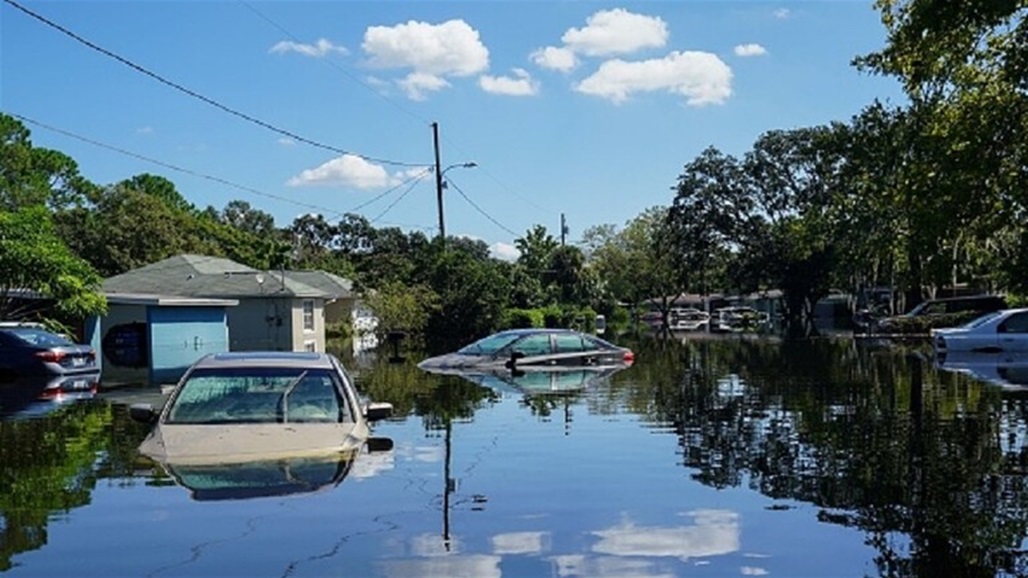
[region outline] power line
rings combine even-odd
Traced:
[[[401,195],[388,206],[377,216],[368,222],[373,223],[377,221],[387,213],[397,204],[410,193],[414,186],[424,178],[430,171],[425,171],[419,175]]]
[[[13,117],[27,123],[89,144],[181,173],[227,186],[256,195],[315,210],[321,213],[344,217],[345,213],[324,207],[305,203],[232,182],[220,177],[209,175],[145,156],[86,137],[37,121],[16,113],[8,113]],[[431,171],[427,170],[410,178],[391,188],[368,203],[359,206],[364,206],[409,183],[415,184]],[[356,208],[348,212],[356,212]]]
[[[410,110],[384,95],[379,91],[354,75],[348,70],[333,61],[325,59],[324,62],[328,65],[333,67],[377,96],[385,100],[409,116],[427,125],[431,122],[419,116]],[[243,0],[237,1],[263,20],[293,41],[299,43],[303,42],[287,29],[256,8],[250,3]],[[487,170],[483,169],[483,173],[509,193],[530,205],[541,211],[556,214],[558,212],[543,207],[508,187]],[[445,139],[459,151],[460,147],[450,139]]]
[[[354,213],[362,208],[372,204],[396,190],[412,181],[418,182],[428,174],[432,172],[432,168],[429,167],[421,172],[410,177],[369,200],[355,207],[348,212]]]
[[[451,186],[474,208],[481,214],[498,227],[515,237],[519,235],[505,226],[487,213],[469,198],[452,179],[447,179],[447,183]]]
[[[127,66],[132,69],[176,90],[201,101],[222,111],[261,127],[300,142],[339,154],[356,156],[367,161],[396,166],[424,166],[424,163],[410,163],[366,156],[348,151],[307,138],[227,106],[215,100],[183,86],[94,43],[57,23],[19,4],[13,0],[2,0],[6,3],[33,18],[94,50]]]

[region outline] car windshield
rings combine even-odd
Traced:
[[[58,347],[75,345],[74,343],[62,336],[39,328],[27,327],[18,327],[6,329],[11,334],[21,341],[31,346],[44,347]]]
[[[496,353],[509,345],[523,336],[523,333],[499,333],[484,338],[470,344],[460,349],[457,353],[464,355],[473,355],[488,356]]]
[[[352,408],[340,393],[339,377],[332,371],[325,369],[248,367],[244,368],[201,368],[190,373],[173,398],[165,423],[182,424],[270,423],[337,423],[354,421]]]

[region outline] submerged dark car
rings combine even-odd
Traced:
[[[474,342],[453,353],[429,358],[418,364],[419,368],[432,372],[457,372],[468,369],[480,369],[485,370],[539,367],[625,367],[634,363],[634,354],[630,349],[618,346],[596,336],[565,329],[511,329],[494,334]]]
[[[1,322],[0,327],[0,380],[9,380],[21,377],[82,374],[94,373],[99,371],[94,350],[90,345],[77,344],[66,337],[50,331],[39,325],[33,323]]]

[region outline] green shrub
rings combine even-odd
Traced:
[[[564,317],[564,313],[559,306],[551,305],[540,310],[544,318],[543,326],[547,328],[559,328],[567,326]]]
[[[954,327],[961,325],[981,316],[982,312],[966,311],[966,312],[912,316],[899,316],[889,318],[880,323],[879,332],[883,333],[908,335],[929,334],[931,329]]]
[[[504,321],[505,328],[530,328],[543,327],[545,321],[543,311],[538,309],[510,309],[505,312]]]

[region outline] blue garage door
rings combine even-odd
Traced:
[[[151,358],[151,384],[171,383],[177,381],[190,365],[205,355],[211,353],[228,351],[228,332],[226,314],[224,307],[148,307],[148,319],[150,330]]]

